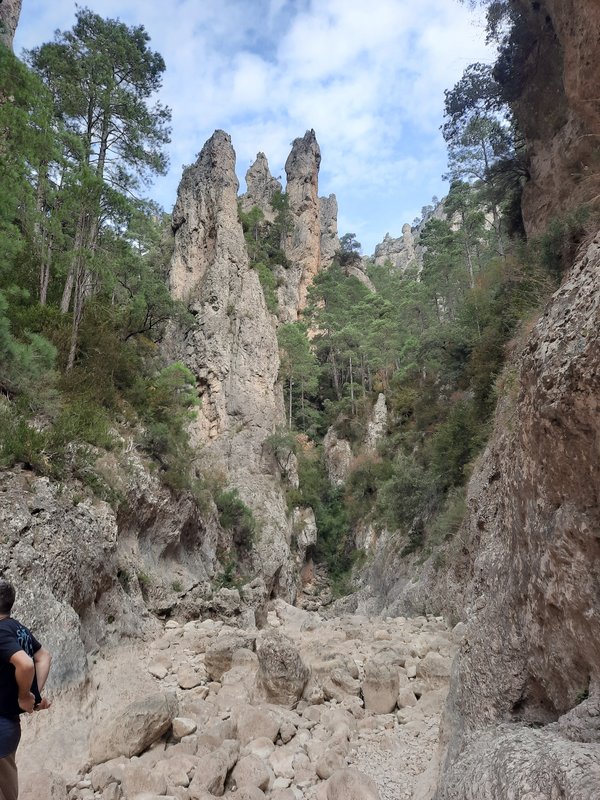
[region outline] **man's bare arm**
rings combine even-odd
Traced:
[[[18,688],[18,702],[21,709],[29,713],[33,711],[35,699],[31,689],[35,673],[35,668],[33,660],[23,650],[19,650],[10,658],[10,662],[15,668],[15,678]]]
[[[35,671],[39,692],[42,693],[49,673],[52,659],[50,652],[43,647],[34,654],[33,658],[35,665]]]

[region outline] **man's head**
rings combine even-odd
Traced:
[[[6,615],[10,614],[15,600],[15,590],[12,584],[4,579],[0,579],[0,614]]]

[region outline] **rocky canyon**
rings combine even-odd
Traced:
[[[492,3],[490,29],[499,49],[486,110],[513,138],[481,180],[453,179],[448,195],[363,257],[354,233],[339,237],[337,195],[318,196],[322,151],[312,128],[292,141],[283,179],[274,177],[264,152],[257,153],[240,192],[233,137],[217,129],[182,173],[172,214],[161,215],[147,242],[133,225],[128,231],[126,268],[101,286],[110,258],[78,275],[90,282],[74,369],[64,358],[78,311],[66,315],[48,301],[27,305],[30,289],[0,286],[0,344],[9,356],[0,388],[0,573],[18,586],[16,613],[53,653],[50,711],[25,717],[19,759],[22,800],[371,800],[598,800],[600,796],[600,396],[599,46],[600,14],[595,1]],[[63,217],[43,235],[45,221],[61,210],[62,189],[29,153],[17,164],[35,189],[5,228],[25,237],[9,256],[18,275],[74,237],[82,265],[112,250],[118,225],[90,236],[84,259],[81,227]],[[9,52],[21,4],[0,2],[4,53]],[[46,358],[49,386],[26,383]],[[156,296],[142,278],[155,262]],[[59,277],[77,262],[57,255]],[[0,125],[0,152],[12,152]],[[21,101],[1,90],[0,105]],[[14,381],[15,363],[26,376]]]

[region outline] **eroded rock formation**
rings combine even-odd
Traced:
[[[290,265],[282,275],[282,283],[278,291],[282,321],[286,322],[295,321],[306,304],[308,288],[321,267],[321,238],[320,207],[318,195],[318,175],[321,158],[320,149],[316,139],[315,133],[312,129],[302,137],[294,140],[291,152],[285,164],[287,179],[286,191],[289,201],[289,209],[291,218],[290,229],[284,241],[284,251]]]
[[[418,240],[418,231],[414,234],[411,227],[407,222],[402,229],[402,236],[398,238],[392,238],[388,232],[382,242],[376,246],[374,254],[374,260],[376,264],[382,265],[389,261],[394,267],[403,272],[419,263],[422,256],[421,248],[416,249]]]
[[[175,247],[171,270],[171,289],[174,296],[185,301],[196,318],[196,324],[191,330],[173,332],[170,345],[171,355],[181,360],[191,369],[197,380],[201,405],[191,431],[193,442],[199,450],[203,470],[222,473],[227,482],[238,489],[242,500],[255,512],[260,528],[253,550],[255,572],[263,575],[268,583],[278,582],[282,591],[289,593],[293,584],[289,546],[291,531],[279,478],[273,476],[273,466],[265,454],[264,441],[285,421],[282,392],[277,383],[279,360],[275,330],[265,303],[257,273],[249,268],[245,242],[237,211],[238,182],[235,173],[235,155],[229,135],[218,130],[205,145],[196,163],[184,172],[173,216]]]
[[[478,799],[523,794],[534,784],[543,797],[559,796],[568,800],[593,800],[600,786],[599,719],[600,685],[600,590],[597,577],[600,572],[600,460],[597,455],[600,432],[600,234],[583,253],[537,325],[523,354],[517,399],[502,410],[494,434],[471,483],[463,538],[472,553],[467,601],[469,612],[467,627],[454,675],[445,724],[446,761],[437,796],[438,800]]]
[[[588,203],[598,206],[600,202],[600,165],[598,161],[598,145],[600,141],[600,100],[598,94],[600,79],[600,61],[598,57],[598,42],[600,38],[600,7],[595,0],[518,0],[523,18],[520,29],[518,58],[521,66],[520,95],[514,105],[518,123],[528,142],[530,180],[525,187],[523,198],[523,214],[528,234],[542,233],[552,218]]]
[[[272,205],[273,195],[277,192],[281,192],[282,188],[281,183],[271,175],[267,159],[264,153],[259,152],[254,163],[249,168],[246,175],[247,192],[240,197],[242,210],[247,213],[254,207],[258,207],[263,213],[265,219],[270,222],[274,221],[276,215]]]
[[[338,208],[337,200],[335,194],[331,194],[327,197],[323,197],[319,198],[319,217],[321,236],[321,267],[325,268],[331,264],[336,253],[339,249],[340,245],[338,234],[337,218]]]

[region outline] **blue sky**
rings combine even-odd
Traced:
[[[182,166],[193,162],[202,145],[217,127],[230,133],[237,156],[237,172],[243,187],[244,174],[259,150],[266,153],[273,175],[285,177],[284,164],[293,139],[314,127],[322,152],[320,195],[337,194],[340,232],[354,232],[368,255],[387,232],[399,237],[403,223],[411,222],[433,195],[444,195],[445,146],[438,128],[442,122],[444,88],[451,88],[470,62],[491,60],[481,19],[455,0],[299,0],[88,0],[88,7],[105,17],[117,17],[130,24],[143,24],[151,37],[151,46],[162,54],[167,65],[161,98],[174,112],[169,175],[158,179],[148,193],[170,211],[174,203]],[[15,42],[15,53],[53,39],[54,29],[69,29],[74,22],[75,4],[72,0],[25,0]]]

